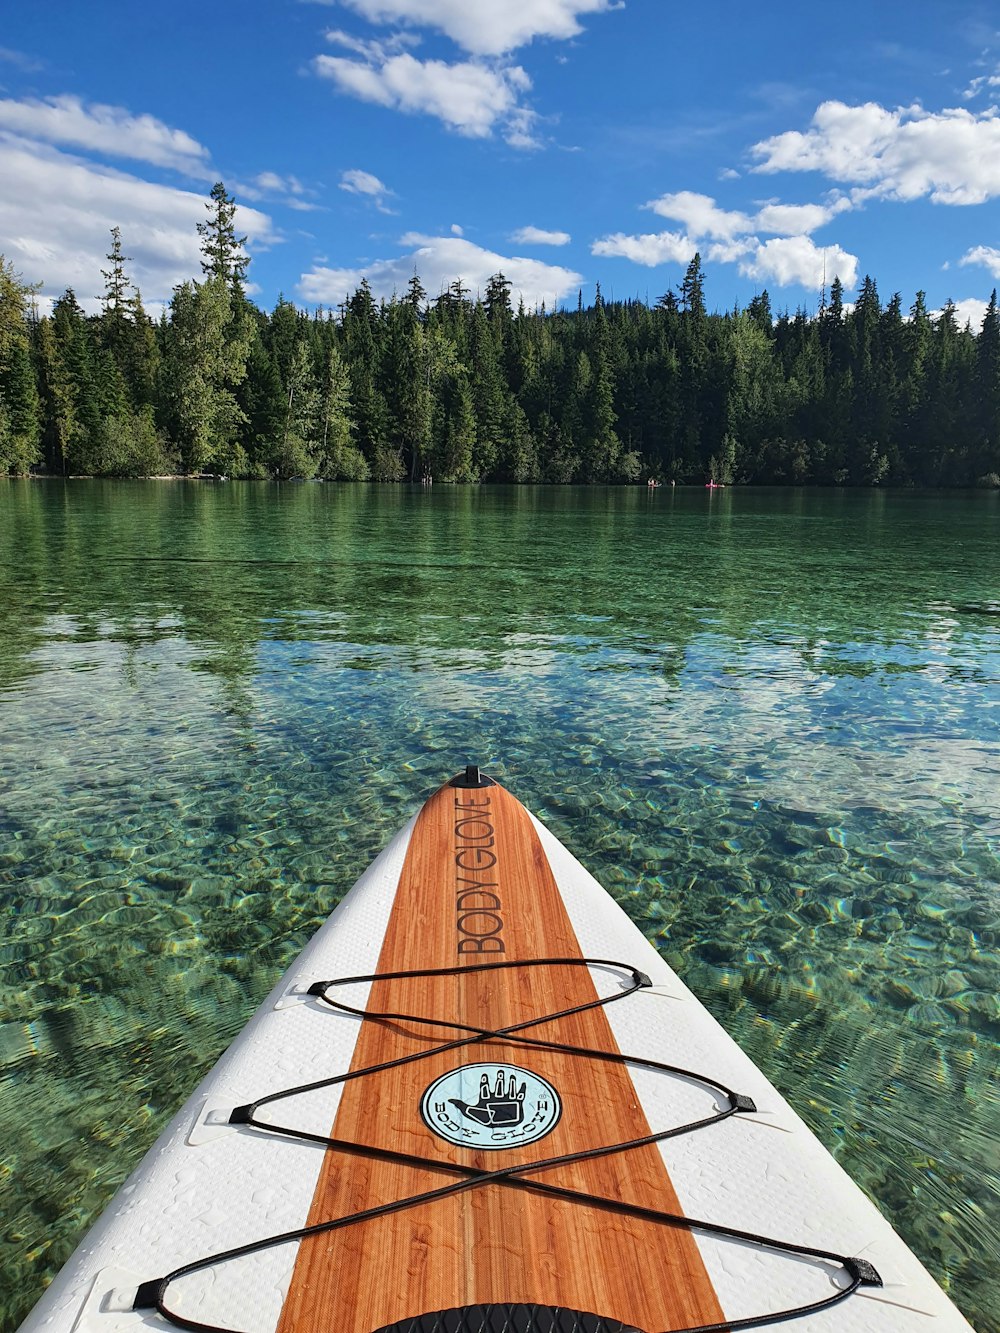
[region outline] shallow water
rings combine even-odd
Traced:
[[[873,1197],[982,1333],[1000,1331],[1000,1057],[1000,505],[997,494],[433,487],[0,481],[0,884],[7,928],[0,945],[0,1184],[2,1194],[0,1325],[13,1328],[165,1121],[367,862],[442,779],[470,758],[502,778],[596,874]]]

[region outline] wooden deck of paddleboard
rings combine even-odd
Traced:
[[[487,1303],[536,1304],[589,1313],[647,1330],[677,1329],[722,1321],[724,1317],[691,1232],[493,1183],[302,1241],[278,1329],[280,1333],[367,1333],[425,1313]],[[452,1050],[346,1083],[331,1136],[489,1170],[639,1137],[650,1130],[626,1066],[494,1040]],[[582,956],[549,864],[527,811],[501,786],[445,787],[426,803],[416,824],[400,877],[378,971],[462,967],[485,961]],[[454,1146],[427,1128],[419,1111],[424,1092],[436,1078],[459,1066],[479,1062],[527,1067],[555,1086],[562,1099],[562,1116],[545,1138],[500,1152]],[[374,983],[367,1009],[432,1016],[495,1029],[595,998],[594,984],[586,967],[553,966]],[[329,1148],[323,1162],[308,1219],[310,1226],[442,1186],[455,1176]],[[670,1212],[681,1211],[659,1149],[650,1145],[546,1171],[545,1181]],[[443,1043],[453,1032],[371,1019],[362,1024],[351,1069],[365,1068]],[[542,1039],[618,1051],[605,1013],[598,1008],[532,1029]]]

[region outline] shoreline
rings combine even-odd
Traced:
[[[33,472],[18,474],[0,474],[0,479],[7,481],[41,481],[156,482],[249,483],[279,486],[308,484],[410,487],[428,490],[436,486],[461,488],[540,487],[562,489],[667,491],[723,491],[765,489],[782,491],[789,490],[899,492],[925,493],[929,492],[986,494],[1000,492],[1000,483],[993,485],[971,484],[947,486],[931,486],[910,484],[792,482],[786,483],[776,481],[716,483],[693,481],[661,482],[653,487],[643,481],[605,482],[497,481],[464,481],[442,480],[429,485],[418,480],[348,480],[319,477],[282,479],[271,477],[232,477],[220,474],[152,474],[144,476],[110,476]]]

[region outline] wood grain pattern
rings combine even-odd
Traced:
[[[368,1333],[408,1316],[480,1302],[531,1302],[604,1315],[652,1332],[723,1320],[721,1311],[691,1233],[493,1184],[302,1242],[277,1333]],[[625,1066],[497,1043],[478,1043],[346,1084],[333,1135],[489,1169],[645,1135],[649,1128]],[[582,956],[539,839],[524,808],[501,787],[476,789],[444,788],[427,802],[418,819],[404,865],[378,970],[438,968],[498,959]],[[533,1144],[497,1152],[453,1146],[426,1127],[418,1110],[423,1092],[436,1077],[462,1064],[499,1060],[528,1067],[550,1081],[562,1095],[563,1115],[552,1133]],[[373,984],[368,1009],[418,1013],[499,1027],[585,1001],[596,994],[587,968],[552,967]],[[308,1221],[313,1224],[445,1184],[454,1177],[432,1170],[378,1161],[331,1149],[325,1157]],[[668,1211],[681,1210],[656,1145],[547,1171],[547,1181]],[[445,1041],[449,1034],[370,1020],[362,1025],[352,1069],[375,1064]],[[540,1037],[617,1051],[604,1011],[597,1009],[535,1029]],[[479,952],[458,929],[461,880],[493,885],[462,901],[466,930],[479,931],[486,950],[503,943],[506,952]]]

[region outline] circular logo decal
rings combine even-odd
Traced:
[[[553,1086],[534,1072],[512,1065],[498,1062],[471,1064],[451,1071],[438,1078],[426,1089],[421,1102],[421,1115],[431,1130],[449,1142],[465,1147],[483,1149],[505,1149],[532,1143],[547,1135],[555,1126],[561,1114],[561,1102]]]

